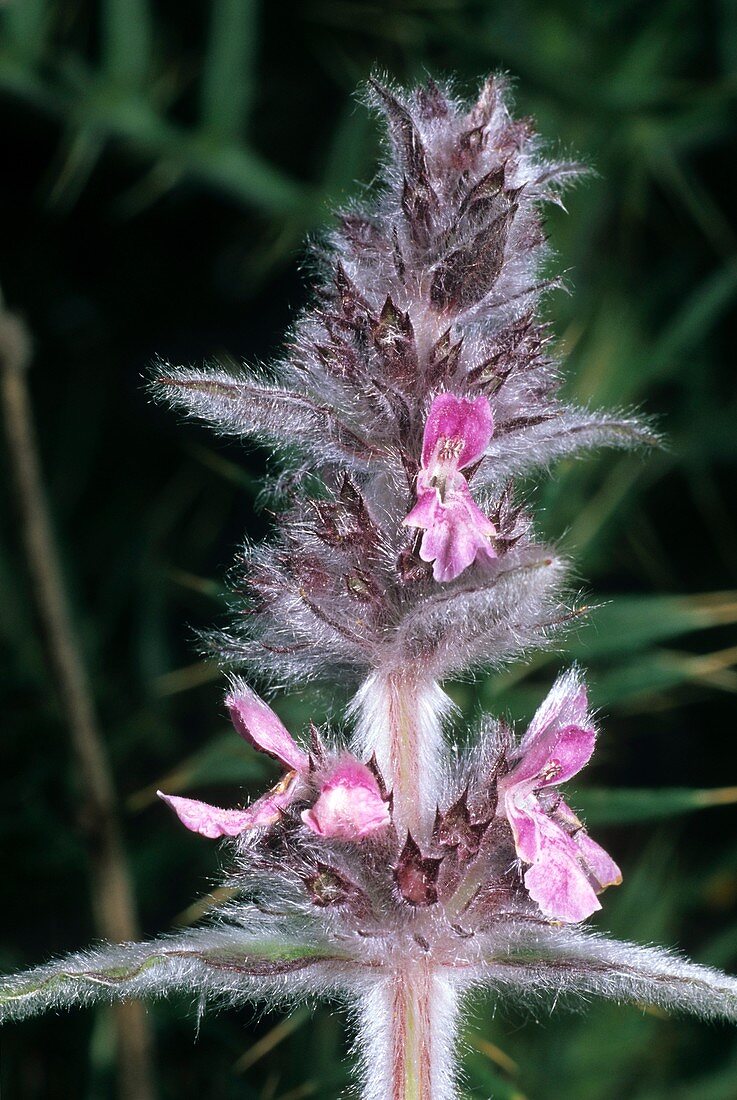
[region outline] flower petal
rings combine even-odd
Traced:
[[[520,751],[523,755],[528,748],[543,732],[552,727],[559,728],[570,725],[586,726],[592,724],[588,719],[588,705],[586,687],[581,681],[580,672],[575,668],[559,676],[549,693],[536,712],[520,745]]]
[[[223,809],[200,801],[178,796],[172,796],[157,790],[157,795],[174,810],[182,823],[190,830],[212,839],[224,836],[236,836],[251,829],[268,827],[280,819],[283,810],[291,803],[297,772],[291,770],[268,792],[245,809]]]
[[[278,760],[287,767],[301,773],[308,769],[309,761],[307,754],[301,750],[275,713],[260,697],[239,680],[234,686],[234,690],[226,697],[226,703],[235,729],[246,741],[260,751]]]
[[[541,839],[541,824],[544,828],[546,816],[536,799],[532,787],[519,785],[507,790],[500,785],[498,815],[506,817],[512,830],[517,855],[526,863],[534,863],[539,854]]]
[[[158,790],[157,795],[172,808],[187,829],[214,840],[223,836],[236,836],[253,826],[253,807],[245,810],[224,809],[199,801],[183,797],[168,795]]]
[[[599,893],[608,887],[619,885],[622,881],[622,874],[620,869],[603,848],[590,838],[583,828],[573,837],[584,869],[592,882],[597,893]]]
[[[524,782],[535,779],[537,788],[565,782],[583,768],[590,758],[595,747],[596,735],[594,727],[588,716],[586,688],[581,684],[577,671],[573,670],[559,678],[537,711],[516,752],[517,761],[505,782]]]
[[[422,541],[419,553],[423,561],[434,562],[433,576],[436,581],[447,582],[456,578],[481,555],[489,559],[495,558],[496,554],[488,539],[496,533],[493,524],[474,503],[465,482],[456,488],[454,497],[437,506],[434,512],[434,522],[427,529]],[[416,507],[410,515],[417,511]]]
[[[563,783],[579,772],[589,760],[594,750],[596,737],[594,729],[572,725],[561,729],[554,728],[541,732],[537,740],[530,745],[526,753],[505,779],[507,784],[534,782],[537,789]]]
[[[425,529],[429,529],[442,521],[442,515],[443,507],[436,489],[432,488],[419,494],[415,505],[403,520],[404,525]]]
[[[581,922],[601,907],[595,892],[577,858],[577,848],[573,840],[559,830],[557,835],[549,835],[542,845],[538,859],[525,874],[524,881],[531,898],[536,901],[544,915],[551,919],[571,923]]]
[[[428,414],[423,437],[422,464],[426,468],[430,465],[436,446],[441,438],[461,440],[463,444],[457,459],[457,468],[463,468],[481,457],[489,443],[494,428],[492,411],[488,398],[482,395],[474,399],[460,398],[448,392],[437,396],[433,401]]]
[[[355,759],[344,758],[321,785],[321,793],[312,807],[302,812],[302,821],[317,835],[347,840],[357,840],[386,826],[391,822],[388,804],[382,797],[376,778],[368,768]]]

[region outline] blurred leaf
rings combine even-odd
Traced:
[[[661,642],[693,631],[734,624],[737,620],[737,590],[688,596],[617,596],[597,607],[593,608],[565,648],[570,655],[588,662],[643,650]]]
[[[185,791],[197,786],[224,784],[236,786],[243,783],[267,782],[269,777],[276,774],[271,761],[262,754],[250,748],[230,732],[212,740],[201,749],[155,783],[131,795],[128,801],[128,808],[136,812],[155,802],[158,788],[173,793]]]
[[[145,92],[150,78],[152,51],[152,15],[149,0],[103,0],[101,15],[103,42],[102,58],[106,77],[116,86],[130,92]]]
[[[60,165],[52,171],[53,182],[49,189],[48,203],[59,212],[68,212],[73,207],[87,183],[99,159],[103,149],[103,143],[98,133],[93,129],[83,127],[64,135],[60,150]]]
[[[692,365],[687,356],[691,353],[720,316],[731,304],[737,292],[737,260],[715,271],[696,289],[662,332],[653,349],[646,372],[636,377],[637,385],[632,387],[632,397],[641,389],[645,383],[672,370],[674,361],[678,362],[681,369]]]
[[[310,1009],[302,1008],[292,1013],[273,1027],[260,1039],[247,1050],[237,1061],[233,1067],[234,1073],[243,1073],[275,1048],[288,1037],[304,1025],[311,1017]]]
[[[202,127],[222,138],[238,142],[243,137],[253,104],[257,47],[257,26],[258,0],[212,0],[209,37],[203,66],[200,117]]]
[[[528,1096],[520,1090],[518,1084],[509,1080],[492,1065],[488,1063],[480,1053],[474,1051],[466,1055],[464,1062],[464,1069],[467,1080],[473,1091],[465,1094],[470,1097],[478,1097],[482,1095],[492,1097],[496,1100],[529,1100]],[[478,1090],[484,1090],[481,1094]]]
[[[656,789],[611,789],[588,787],[577,789],[570,798],[582,812],[587,824],[604,825],[654,821],[717,806],[737,804],[737,786],[708,789],[668,788]]]
[[[674,706],[677,701],[671,690],[683,684],[698,683],[731,692],[737,691],[737,647],[729,647],[726,651],[701,656],[664,650],[645,650],[632,660],[597,668],[593,664],[588,667],[589,698],[593,707],[607,710],[624,709],[629,713],[640,712],[656,699]],[[500,677],[482,685],[482,698],[493,709],[505,708],[513,719],[528,719],[542,702],[546,692],[544,687],[527,684],[507,686]]]
[[[331,144],[326,157],[323,178],[324,191],[330,203],[344,203],[356,193],[367,173],[375,162],[378,149],[378,142],[373,121],[369,113],[358,106],[353,99],[348,99],[333,131]]]
[[[161,674],[153,682],[153,687],[155,694],[163,697],[187,691],[221,678],[221,671],[213,661],[200,661],[180,669],[171,670]],[[172,577],[182,583],[181,575],[175,572]],[[148,670],[151,666],[151,662],[147,660],[145,664]]]
[[[1,24],[6,28],[15,54],[29,64],[37,63],[42,56],[50,22],[52,5],[46,0],[7,0],[0,12]]]
[[[529,719],[542,701],[546,689],[525,681],[551,662],[564,665],[575,659],[586,667],[592,704],[597,707],[634,706],[634,701],[649,698],[683,683],[702,682],[730,692],[737,689],[733,666],[737,664],[737,651],[731,647],[714,653],[692,654],[655,648],[658,643],[696,631],[732,625],[737,619],[737,593],[731,590],[690,596],[618,596],[588,612],[566,643],[564,661],[557,655],[538,655],[535,660],[488,677],[481,685],[481,701],[494,712],[505,708],[514,719]],[[467,708],[472,702],[461,686],[454,696],[459,706]]]

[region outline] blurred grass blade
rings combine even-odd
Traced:
[[[173,918],[172,923],[174,927],[186,927],[197,923],[213,909],[217,906],[222,906],[238,895],[238,887],[222,886],[216,888],[209,893],[198,898]]]
[[[83,127],[64,136],[60,156],[60,164],[54,173],[54,178],[49,190],[48,203],[58,213],[67,213],[73,208],[92,175],[103,149],[103,143],[99,134],[91,127]]]
[[[480,1036],[472,1033],[467,1040],[472,1047],[487,1057],[493,1063],[509,1074],[516,1074],[519,1068],[516,1062],[499,1047]]]
[[[101,14],[103,67],[107,78],[113,83],[130,91],[144,91],[150,76],[152,55],[152,14],[148,0],[104,0]]]
[[[353,99],[347,101],[337,121],[323,171],[323,189],[328,201],[333,204],[345,203],[347,194],[355,189],[356,181],[366,174],[370,165],[375,159],[378,142],[373,122],[367,112],[358,110]]]
[[[673,371],[673,360],[679,360],[681,367],[686,366],[686,357],[714,326],[721,315],[728,309],[737,293],[737,261],[732,261],[708,277],[695,291],[661,335],[653,351],[647,371],[639,376],[639,387],[659,376]]]
[[[642,704],[645,699],[651,699],[679,685],[689,683],[704,683],[721,690],[730,691],[737,690],[737,678],[732,666],[737,664],[737,647],[730,647],[726,650],[703,655],[664,650],[652,650],[629,662],[624,662],[593,677],[591,694],[594,705],[600,707],[621,706],[626,703],[628,711]],[[668,701],[673,705],[678,701],[671,696]]]
[[[591,699],[595,706],[610,708],[623,704],[629,712],[666,690],[687,682],[705,683],[720,690],[735,691],[737,680],[733,667],[737,662],[737,650],[733,647],[711,653],[695,654],[655,648],[658,644],[692,632],[729,625],[737,621],[737,591],[730,590],[687,596],[620,596],[590,611],[566,646],[566,660],[581,660],[590,670]],[[481,687],[481,700],[492,709],[506,708],[513,719],[527,719],[533,714],[545,692],[542,687],[527,680],[528,674],[538,672],[550,659],[540,654],[535,662],[490,676]]]
[[[13,52],[30,65],[37,63],[43,54],[49,24],[51,5],[45,0],[7,0],[0,10],[3,25],[7,30],[7,35],[13,45]]]
[[[210,661],[204,660],[184,667],[163,673],[154,680],[152,686],[156,695],[163,697],[190,690],[220,678],[220,670]],[[172,576],[178,583],[182,583],[181,576]]]
[[[235,141],[243,137],[253,104],[255,79],[254,75],[257,40],[257,0],[212,0],[212,8],[209,39],[203,68],[200,115],[203,127],[222,138]]]
[[[478,1052],[474,1051],[464,1057],[464,1074],[474,1090],[470,1093],[463,1093],[464,1097],[488,1096],[498,1100],[528,1100],[527,1095],[521,1091],[516,1083],[507,1079]],[[470,1044],[475,1045],[471,1037]]]
[[[224,784],[236,786],[243,783],[267,782],[269,777],[277,774],[269,759],[251,749],[230,732],[212,740],[178,767],[155,782],[130,796],[127,803],[129,809],[135,811],[142,809],[156,801],[156,790],[160,789],[170,792],[181,792],[197,786]]]
[[[572,800],[582,811],[587,824],[606,825],[655,821],[717,806],[737,804],[737,785],[721,788],[705,789],[670,788],[656,789],[630,789],[582,788],[576,792]]]
[[[248,1069],[306,1023],[310,1017],[310,1010],[306,1008],[301,1008],[277,1024],[247,1050],[236,1062],[233,1067],[233,1072],[242,1073]]]
[[[586,661],[623,654],[629,654],[693,631],[734,624],[737,620],[737,591],[725,591],[686,596],[620,596],[592,610],[575,637],[566,647],[571,655]]]

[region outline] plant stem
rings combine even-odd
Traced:
[[[429,957],[422,958],[414,956],[400,962],[392,977],[379,983],[364,999],[361,1005],[362,1017],[359,1039],[362,1048],[364,1067],[364,1089],[361,1100],[455,1100],[454,1052],[457,1026],[457,996],[455,988]]]
[[[356,735],[357,751],[368,757],[374,755],[393,799],[393,819],[400,834],[406,829],[419,841],[429,837],[442,784],[442,732],[440,719],[450,706],[450,701],[434,681],[424,678],[411,668],[388,671],[378,670],[365,681],[353,702],[352,709],[358,718]]]
[[[428,966],[415,967],[412,976],[406,971],[397,973],[392,992],[392,1015],[395,1023],[392,1052],[392,1100],[432,1100],[432,1038],[431,978]]]
[[[44,490],[26,376],[31,357],[30,338],[21,322],[5,311],[0,295],[0,383],[7,438],[21,516],[22,533],[36,602],[63,707],[67,718],[82,791],[79,819],[86,836],[91,870],[91,896],[98,934],[114,943],[137,939],[138,931],[132,883],[121,836],[114,783],[99,726],[88,677],[70,613]],[[122,1100],[154,1100],[151,1034],[143,1006],[135,1001],[115,1006],[116,1044]]]

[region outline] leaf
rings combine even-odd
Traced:
[[[200,996],[227,994],[231,1000],[251,1000],[284,993],[283,978],[288,973],[295,997],[303,993],[310,983],[301,975],[316,964],[341,962],[346,957],[338,950],[316,938],[297,939],[294,934],[265,929],[259,937],[257,929],[261,916],[255,909],[249,922],[249,932],[234,924],[205,928],[148,943],[107,945],[22,973],[0,979],[0,1020],[29,1017],[50,1008],[187,992]],[[320,986],[329,988],[335,982],[323,977]]]
[[[156,782],[131,795],[128,801],[129,810],[138,811],[155,802],[157,789],[161,789],[171,793],[186,791],[198,786],[224,784],[236,786],[243,783],[248,784],[265,781],[275,774],[272,763],[263,755],[248,747],[232,731],[213,739],[201,749]]]
[[[564,926],[554,930],[552,926],[543,933],[540,928],[520,929],[518,941],[497,952],[492,949],[482,959],[488,986],[500,993],[524,988],[530,997],[545,999],[566,997],[587,999],[592,994],[622,1003],[647,1004],[667,1011],[690,1012],[705,1019],[721,1018],[737,1022],[737,979],[710,968],[687,962],[670,952],[611,939]]]
[[[205,130],[236,143],[243,135],[252,109],[255,82],[254,75],[256,57],[258,5],[255,0],[212,0],[210,29],[203,69],[200,105],[200,121]]]
[[[152,14],[148,0],[103,0],[101,19],[103,42],[102,53],[105,75],[111,82],[127,91],[142,92],[146,90],[150,76],[152,49]]]
[[[327,451],[366,459],[381,453],[381,449],[356,432],[351,425],[349,416],[341,417],[335,410],[315,400],[308,394],[265,384],[243,371],[234,374],[221,370],[193,370],[159,363],[151,382],[151,391],[158,399],[165,400],[173,407],[214,425],[220,432],[239,436],[260,435],[288,445],[297,443],[311,447],[323,458]]]
[[[631,824],[635,822],[654,821],[709,808],[737,803],[737,786],[705,789],[673,788],[652,789],[624,788],[612,789],[591,787],[581,788],[571,795],[571,799],[583,812],[587,825]]]
[[[601,606],[592,609],[566,647],[571,656],[587,661],[640,651],[660,642],[694,631],[737,623],[737,590],[687,596],[673,595],[651,596],[618,596],[608,601],[605,596]]]

